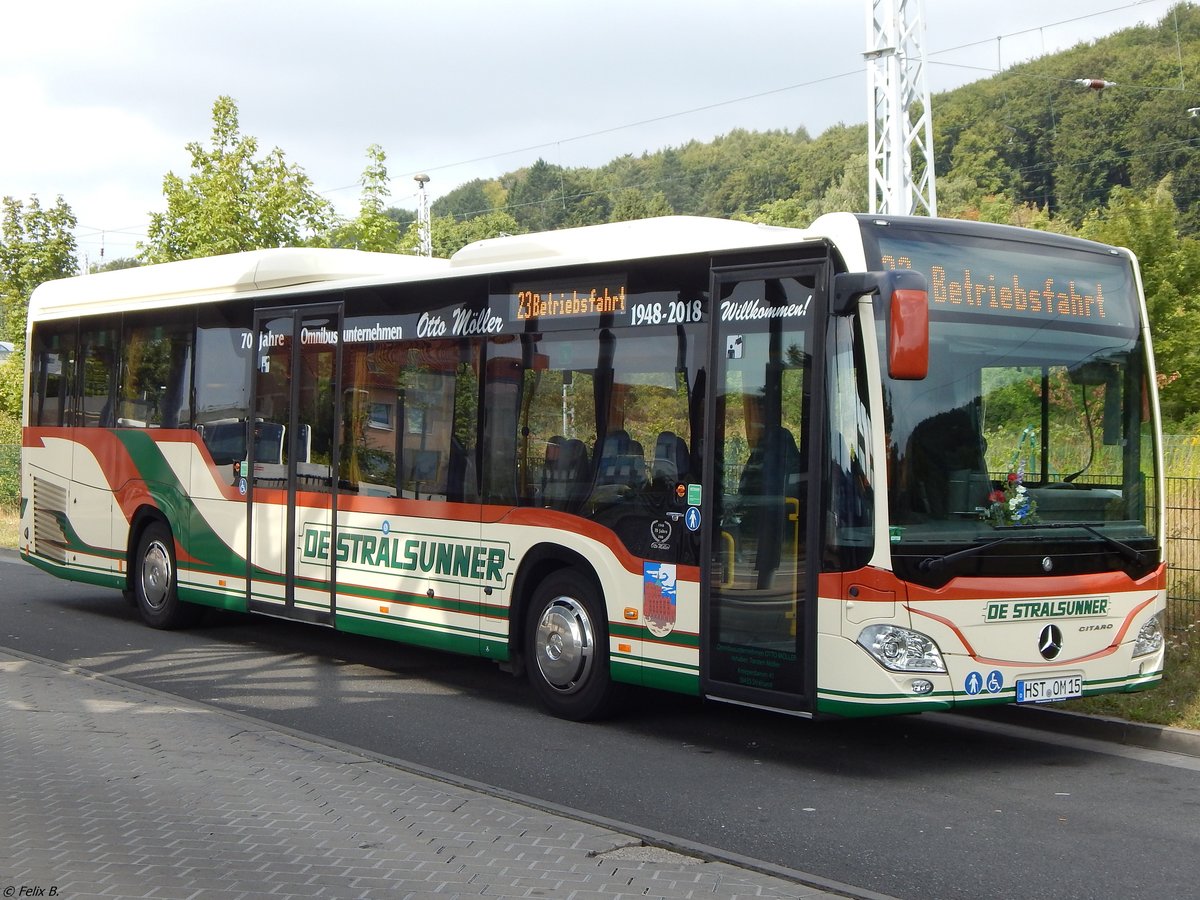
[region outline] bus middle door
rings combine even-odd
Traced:
[[[340,303],[289,309],[261,310],[255,314],[256,343],[253,410],[248,443],[248,607],[252,611],[332,625],[335,610],[338,468],[337,424],[341,406],[339,389],[341,314]]]

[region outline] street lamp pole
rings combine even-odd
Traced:
[[[417,217],[419,242],[418,255],[425,257],[432,257],[432,244],[430,222],[430,211],[426,185],[431,180],[427,174],[418,174],[414,178],[418,185],[418,202]]]

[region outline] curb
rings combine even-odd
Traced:
[[[1006,705],[955,713],[960,715],[1061,734],[1093,739],[1111,743],[1200,758],[1200,731],[1152,724],[1139,723],[1112,717],[1085,714],[1043,706],[1026,706]]]

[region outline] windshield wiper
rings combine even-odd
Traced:
[[[999,529],[1026,532],[1032,529],[1048,529],[1057,530],[1075,528],[1083,530],[1097,537],[1105,544],[1119,553],[1124,560],[1138,567],[1145,564],[1145,555],[1129,545],[1102,532],[1094,525],[1086,523],[1069,523],[1061,522],[1030,525],[996,526]],[[953,562],[976,555],[994,546],[1018,538],[1019,534],[1013,533],[997,539],[980,542],[973,546],[944,556],[933,556],[923,559],[919,564],[919,570],[929,572],[937,572]]]
[[[1143,565],[1145,561],[1144,554],[1131,546],[1104,533],[1093,524],[1083,523],[1058,522],[1056,523],[1044,523],[1033,526],[1011,526],[1015,527],[1031,527],[1058,530],[1072,528],[1082,529],[1098,538],[1105,544],[1115,550],[1127,561],[1137,566]]]
[[[933,556],[923,559],[918,566],[921,571],[930,572],[936,572],[953,562],[976,555],[992,547],[1015,539],[1017,535],[1008,535],[992,540],[977,538],[977,545],[943,556]]]

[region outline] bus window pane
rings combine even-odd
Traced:
[[[201,307],[198,314],[195,360],[195,422],[216,465],[231,465],[246,459],[246,423],[249,413],[250,368],[252,352],[252,312],[249,307],[227,304]]]
[[[29,420],[32,425],[57,426],[68,424],[76,356],[76,325],[73,321],[67,324],[53,323],[37,326],[33,336],[33,356],[31,362],[31,372]]]
[[[192,314],[155,313],[152,317],[126,317],[124,334],[120,400],[118,426],[185,428],[191,423],[189,406],[192,330]]]
[[[296,375],[292,368],[292,344],[295,336],[296,322],[292,314],[284,313],[259,321],[256,339],[256,387],[253,424],[252,469],[254,487],[287,489],[289,465],[295,456],[296,462],[307,462],[312,430],[307,429],[293,442],[289,431],[292,415],[292,381]]]
[[[828,335],[829,469],[825,567],[830,570],[849,571],[868,564],[873,548],[873,516],[874,490],[869,477],[873,467],[873,443],[866,372],[862,341],[853,339],[859,327],[853,318],[839,318],[831,321]]]
[[[482,436],[482,493],[484,502],[505,505],[516,505],[519,492],[518,441],[517,437],[524,382],[523,344],[506,338],[489,341],[484,384],[484,424]]]
[[[117,329],[113,327],[85,327],[81,334],[82,356],[82,404],[76,424],[87,426],[112,427],[116,424],[115,405],[117,362]]]
[[[299,343],[300,359],[293,386],[296,391],[296,430],[291,451],[295,456],[296,487],[300,490],[327,493],[333,490],[333,461],[335,437],[335,380],[336,344],[322,340],[301,339]],[[336,333],[338,321],[335,314],[305,314],[300,321],[300,336]]]
[[[346,343],[343,356],[344,408],[340,475],[344,486],[368,496],[401,496],[408,499],[470,501],[477,499],[474,456],[478,386],[475,343],[466,341],[376,341],[367,343]]]
[[[531,337],[525,351],[525,368],[520,392],[506,398],[519,422],[515,480],[521,503],[581,514],[613,530],[631,553],[669,563],[695,560],[695,536],[682,525],[691,486],[700,484],[700,472],[693,460],[691,426],[702,399],[693,395],[696,368],[694,335],[687,329],[660,329],[661,334],[637,334],[617,329],[596,333],[558,332]]]

